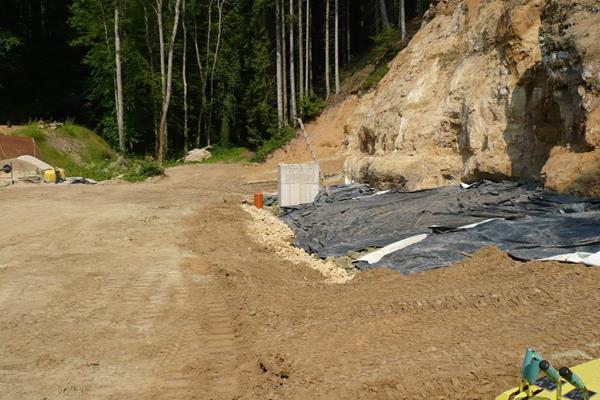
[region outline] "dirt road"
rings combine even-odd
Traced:
[[[243,184],[265,174],[256,167],[205,165],[173,168],[164,180],[135,184],[112,184],[93,186],[35,186],[0,190],[0,399],[476,399],[489,398],[514,384],[524,348],[532,345],[557,364],[577,363],[600,356],[600,270],[554,263],[516,263],[494,249],[484,250],[467,262],[448,269],[406,277],[387,271],[363,273],[344,285],[329,284],[314,270],[278,259],[246,233],[249,216],[238,203],[257,187]]]

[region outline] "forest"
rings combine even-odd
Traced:
[[[429,6],[429,0],[51,0],[6,0],[0,18],[0,122],[16,124],[37,120],[73,120],[93,128],[121,153],[152,156],[161,161],[179,156],[190,148],[208,146],[244,146],[265,152],[285,142],[292,134],[298,117],[309,120],[336,98],[344,79],[361,63],[368,62],[384,65],[406,38],[407,22],[423,15]]]

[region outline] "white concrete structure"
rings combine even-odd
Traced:
[[[282,164],[278,165],[278,185],[279,203],[281,207],[291,206],[313,202],[319,192],[320,186],[320,182],[319,178],[320,174],[319,166],[316,164]]]

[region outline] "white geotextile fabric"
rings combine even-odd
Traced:
[[[578,252],[568,253],[545,258],[536,261],[555,261],[573,263],[582,264],[590,266],[600,266],[600,252],[596,253]]]

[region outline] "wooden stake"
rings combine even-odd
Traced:
[[[302,120],[300,119],[302,118],[297,118],[297,120],[303,133],[304,138],[308,149],[314,162],[318,165],[319,169],[320,178],[324,187],[325,187],[327,193],[330,194],[329,188],[327,184],[326,186],[325,179],[325,177],[319,162],[315,153],[312,147],[309,137]]]

